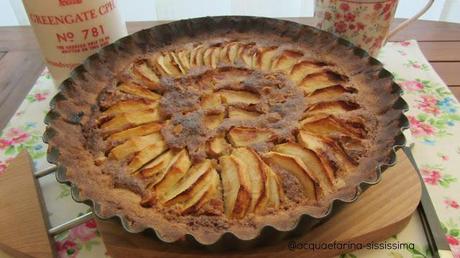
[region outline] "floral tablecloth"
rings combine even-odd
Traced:
[[[388,43],[381,51],[379,58],[392,73],[405,91],[404,97],[411,107],[407,115],[411,126],[410,131],[415,142],[414,155],[423,175],[423,178],[442,224],[447,239],[456,258],[460,258],[460,176],[460,105],[424,57],[415,40],[396,43]],[[46,69],[38,79],[36,83],[4,130],[0,134],[0,177],[10,162],[21,150],[27,149],[32,156],[36,169],[43,169],[50,166],[46,161],[46,145],[42,143],[41,137],[44,130],[43,118],[48,109],[49,100],[57,92]],[[60,257],[106,257],[106,251],[93,219],[55,237],[55,246]],[[88,207],[82,204],[78,204],[71,200],[69,188],[56,182],[53,174],[40,179],[40,182],[52,227],[88,211]],[[414,215],[409,224],[401,233],[390,238],[385,242],[414,243],[415,249],[400,249],[362,250],[343,255],[341,257],[427,257],[431,256],[418,214]]]

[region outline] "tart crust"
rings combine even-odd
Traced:
[[[75,197],[78,201],[91,200],[96,206],[98,215],[103,217],[120,216],[131,231],[153,228],[162,241],[173,242],[189,234],[202,244],[213,244],[228,231],[243,240],[254,239],[266,225],[281,231],[293,230],[305,214],[315,219],[328,216],[333,200],[352,201],[359,195],[361,182],[378,182],[382,165],[391,163],[394,149],[405,121],[398,87],[380,63],[346,41],[311,27],[274,19],[245,17],[216,17],[178,21],[138,32],[102,49],[99,53],[88,58],[61,86],[61,90],[52,101],[45,138],[49,145],[49,161],[58,164],[66,177],[59,180],[70,182],[78,192]]]

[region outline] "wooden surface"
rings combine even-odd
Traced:
[[[29,27],[0,27],[0,130],[3,128],[14,113],[30,89],[44,67],[34,35]],[[458,100],[460,98],[460,93],[458,89],[460,85],[460,24],[442,22],[424,21],[417,21],[391,38],[390,41],[400,41],[408,39],[417,39],[424,54],[444,81],[450,86]],[[163,22],[133,22],[128,24],[128,29],[130,33],[162,23]],[[288,18],[291,20],[307,24],[312,24],[312,18]],[[401,20],[397,20],[394,24],[398,24]]]
[[[47,232],[48,226],[43,214],[44,210],[41,202],[38,183],[33,175],[32,163],[30,157],[26,152],[22,152],[11,162],[4,175],[0,176],[0,229],[0,258],[5,253],[14,257],[53,257],[54,252]]]
[[[127,233],[116,220],[103,221],[98,219],[98,227],[108,251],[112,258],[133,257],[201,257],[205,256],[222,257],[261,257],[265,258],[276,257],[328,257],[351,250],[347,249],[343,250],[336,249],[322,250],[289,250],[288,245],[289,241],[295,241],[299,243],[329,243],[333,242],[363,244],[371,242],[384,240],[402,230],[407,224],[413,213],[416,209],[421,197],[421,187],[418,175],[402,151],[399,151],[397,165],[387,170],[384,174],[382,181],[378,184],[368,189],[357,202],[347,205],[328,221],[307,234],[297,239],[284,240],[266,247],[253,248],[246,251],[222,252],[207,252],[183,247],[177,245],[164,244],[148,235]]]

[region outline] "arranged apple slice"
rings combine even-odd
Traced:
[[[231,144],[236,147],[242,147],[249,146],[254,144],[273,141],[275,138],[275,134],[271,130],[264,128],[253,128],[239,127],[235,127],[230,130],[228,134],[228,138]]]
[[[219,93],[213,93],[211,94],[207,94],[202,97],[201,98],[201,107],[206,110],[207,109],[215,109],[221,106],[222,102],[222,101],[221,97]]]
[[[267,198],[266,195],[265,186],[267,182],[267,178],[266,171],[263,167],[263,162],[255,151],[248,148],[237,148],[233,150],[232,155],[242,162],[243,162],[245,166],[251,182],[251,203],[248,212],[253,212],[260,199]]]
[[[226,140],[224,135],[219,135],[207,142],[207,154],[212,157],[218,157],[225,154],[228,154],[229,150],[230,150],[231,146]]]
[[[109,141],[113,141],[113,142],[117,141],[121,142],[122,141],[139,136],[142,136],[154,133],[159,132],[163,126],[161,123],[158,123],[155,122],[151,123],[135,127],[122,131],[115,133],[111,135],[106,139]]]
[[[100,114],[99,120],[104,120],[104,119],[112,117],[119,114],[133,112],[142,110],[146,110],[153,109],[157,107],[158,107],[158,101],[149,101],[141,100],[135,99],[137,100],[127,100],[121,101],[115,104]]]
[[[140,170],[134,173],[134,174],[138,175],[142,178],[147,180],[150,184],[150,186],[153,186],[163,179],[168,167],[170,167],[172,161],[177,154],[177,152],[172,150],[168,150],[168,151],[162,154],[158,157],[150,162],[146,165]]]
[[[153,144],[149,145],[137,153],[135,155],[129,163],[128,166],[128,173],[132,173],[136,171],[143,166],[148,162],[152,160],[165,151],[167,147],[166,144],[163,139],[161,139]]]
[[[256,60],[255,57],[255,51],[254,47],[255,45],[254,43],[250,43],[244,45],[239,48],[239,51],[238,55],[239,57],[248,68],[253,68]]]
[[[269,71],[271,68],[272,64],[272,60],[276,54],[278,49],[278,47],[274,46],[272,47],[266,47],[257,49],[255,56],[255,63],[254,67],[259,68],[263,71]]]
[[[180,64],[180,67],[183,73],[188,72],[188,71],[191,67],[190,62],[190,52],[186,50],[180,50],[182,51],[178,51],[176,55],[178,59],[178,63],[176,60],[176,63]]]
[[[116,116],[110,120],[101,125],[102,133],[107,134],[114,133],[126,129],[148,123],[160,121],[161,119],[158,108],[150,110],[144,110],[128,113],[124,113]]]
[[[282,71],[287,74],[290,74],[291,72],[292,67],[296,64],[303,55],[303,53],[295,51],[289,50],[285,50],[277,57],[273,60],[272,65],[272,70],[277,71]]]
[[[227,217],[238,218],[243,218],[249,209],[251,204],[251,182],[245,164],[235,157],[233,156],[226,155],[219,158],[220,167],[220,174],[222,182],[222,186],[224,203],[224,212]]]
[[[305,197],[310,200],[316,200],[316,191],[315,186],[317,183],[317,181],[309,171],[302,161],[297,157],[290,155],[272,151],[265,154],[265,158],[268,162],[285,170],[295,176],[303,188],[303,192]]]
[[[184,211],[186,213],[204,214],[211,215],[219,215],[223,214],[224,209],[223,205],[223,201],[221,181],[219,176],[216,170],[212,169],[211,173],[212,177],[210,185],[205,193],[197,204],[192,206]]]
[[[321,72],[307,75],[304,78],[300,83],[299,86],[303,89],[304,93],[308,95],[317,90],[342,84],[345,82],[338,74],[328,71],[324,72]]]
[[[130,155],[140,151],[147,147],[147,146],[152,145],[160,141],[162,141],[162,137],[161,133],[155,133],[147,135],[133,138],[128,140],[112,149],[109,154],[109,158],[113,158],[117,160],[120,160]]]
[[[175,156],[171,161],[171,163],[166,170],[165,175],[159,183],[154,186],[156,193],[161,195],[171,190],[171,189],[185,174],[191,165],[191,161],[187,152],[184,148],[178,153]]]
[[[301,128],[314,134],[327,136],[338,133],[354,137],[360,138],[364,137],[365,133],[364,129],[354,126],[356,127],[350,125],[345,121],[338,119],[331,115],[327,116],[310,122],[308,118],[301,121]]]
[[[203,58],[203,54],[206,49],[203,45],[198,45],[198,46],[194,48],[191,50],[190,59],[190,63],[191,67],[198,66],[202,66],[204,65]]]
[[[240,50],[241,44],[237,42],[232,42],[228,44],[228,53],[227,55],[229,60],[231,64],[235,64],[238,58],[238,53],[240,53]]]
[[[183,64],[183,60],[180,59],[178,55],[174,52],[169,52],[170,58],[171,56],[172,61],[179,69],[182,74],[186,74],[187,73],[189,68],[188,68],[184,65]],[[180,52],[183,53],[184,53],[184,51]],[[187,60],[187,64],[188,66],[188,62]]]
[[[329,101],[327,102],[322,102],[312,105],[304,112],[309,116],[315,115],[321,113],[333,114],[338,115],[336,114],[341,114],[360,108],[357,104],[349,102],[343,101]]]
[[[228,109],[228,114],[229,118],[243,120],[249,120],[254,119],[260,116],[260,113],[251,111],[248,111],[241,108],[230,106]]]
[[[192,166],[178,182],[167,192],[160,196],[159,197],[160,202],[164,203],[169,202],[168,205],[170,205],[180,201],[181,198],[175,198],[179,195],[185,194],[188,200],[193,197],[189,195],[193,188],[197,185],[201,183],[201,181],[206,181],[207,174],[211,174],[210,173],[212,166],[211,160],[207,159],[203,161],[196,164]]]
[[[307,75],[315,73],[322,71],[324,65],[310,61],[303,61],[294,65],[289,76],[289,78],[297,84],[301,82]]]
[[[304,148],[300,145],[296,143],[284,143],[275,146],[274,151],[299,158],[303,163],[308,170],[310,176],[311,175],[317,179],[320,187],[324,192],[329,193],[333,191],[332,182],[328,177],[326,172],[320,160],[314,152],[310,150]]]
[[[259,201],[256,207],[255,212],[259,214],[264,212],[271,208],[273,209],[277,209],[281,206],[281,202],[284,198],[284,193],[278,175],[274,172],[272,170],[267,164],[263,163],[262,168],[265,172],[266,177],[267,179],[265,185],[265,195]]]
[[[175,77],[181,75],[182,73],[178,66],[178,64],[174,62],[173,58],[170,55],[166,54],[161,54],[156,57],[155,63],[156,63],[158,68],[163,75],[171,76]]]
[[[239,104],[239,103],[248,105],[252,104],[256,104],[260,102],[260,99],[258,95],[247,91],[227,90],[220,90],[219,92],[222,97],[222,98],[225,103],[230,105],[235,104]]]
[[[335,99],[347,93],[351,93],[352,92],[344,87],[345,86],[340,85],[336,85],[334,86],[318,89],[316,89],[307,94],[309,96],[313,96],[318,99],[327,99],[332,100],[330,99]]]
[[[157,94],[146,88],[136,84],[127,82],[123,82],[117,87],[120,91],[129,94],[140,97],[146,99],[156,101],[160,99],[162,95]]]
[[[209,114],[205,115],[204,120],[203,118],[205,127],[211,130],[217,128],[223,121],[225,117],[225,114],[223,113],[220,113],[216,114]]]
[[[160,79],[158,75],[153,71],[145,61],[143,61],[138,63],[134,64],[132,70],[134,75],[144,83],[144,85],[153,90],[157,90],[159,87]]]

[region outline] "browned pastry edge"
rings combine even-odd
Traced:
[[[65,169],[65,178],[60,179],[70,181],[80,191],[76,197],[79,201],[90,200],[95,203],[99,216],[110,217],[116,215],[124,218],[128,228],[133,231],[152,227],[163,241],[172,242],[190,233],[199,243],[210,244],[215,242],[228,230],[242,240],[255,238],[264,226],[269,225],[280,231],[288,231],[296,226],[301,215],[306,214],[318,218],[327,215],[334,199],[349,201],[354,200],[359,191],[358,185],[364,181],[374,182],[379,179],[380,165],[390,162],[396,137],[400,137],[401,133],[402,110],[393,106],[399,101],[400,92],[380,63],[345,41],[311,27],[290,22],[264,18],[242,17],[208,17],[174,22],[138,32],[102,49],[99,53],[88,58],[83,65],[76,68],[71,77],[62,83],[60,93],[52,100],[52,110],[47,117],[48,128],[45,137],[49,145],[49,160]],[[375,144],[371,150],[371,155],[359,165],[358,172],[346,182],[347,187],[325,199],[318,207],[300,207],[294,210],[283,211],[261,217],[254,216],[248,219],[249,224],[234,223],[227,229],[222,228],[211,220],[208,227],[195,227],[174,223],[160,214],[151,214],[139,205],[140,197],[128,190],[106,187],[111,184],[111,178],[101,173],[99,167],[95,166],[92,155],[85,148],[86,140],[82,133],[82,125],[88,123],[100,93],[111,83],[113,78],[128,65],[146,53],[165,48],[174,43],[179,44],[188,40],[205,40],[209,38],[226,36],[230,35],[251,37],[255,35],[259,38],[292,44],[309,49],[323,61],[335,64],[357,85],[366,85],[359,90],[373,113],[378,114],[378,120],[380,125],[377,129]]]

